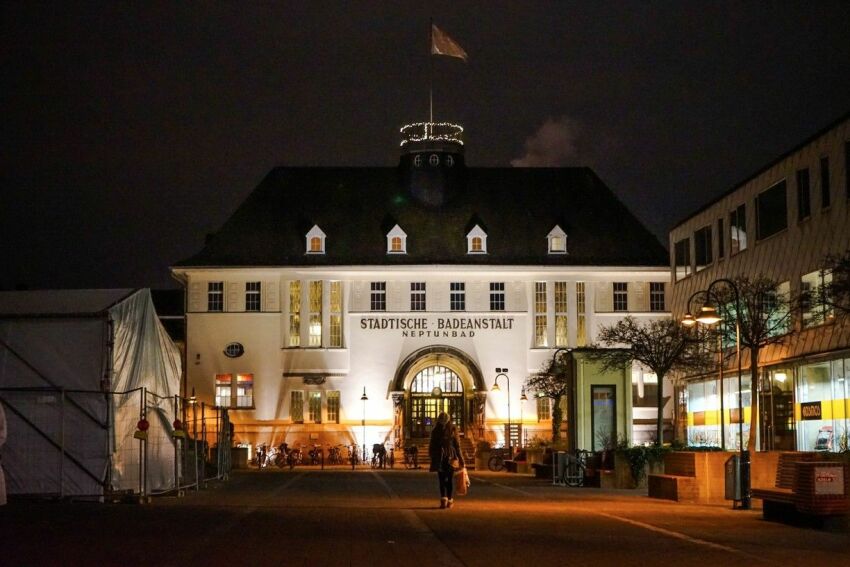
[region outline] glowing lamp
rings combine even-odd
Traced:
[[[692,314],[688,313],[682,318],[681,322],[684,326],[689,327],[691,327],[695,325],[697,321],[696,320],[693,316]]]
[[[697,322],[707,325],[714,325],[721,321],[721,319],[713,305],[707,304],[702,307],[699,315],[696,319]]]

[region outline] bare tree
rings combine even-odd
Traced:
[[[758,395],[759,359],[760,351],[766,346],[783,341],[786,335],[791,329],[792,313],[799,302],[799,298],[792,298],[789,290],[781,289],[781,285],[774,280],[761,276],[750,278],[746,276],[740,276],[732,280],[738,289],[740,308],[740,339],[741,347],[750,349],[751,371],[751,418],[750,433],[747,445],[748,450],[755,451],[755,440],[759,425],[759,404]],[[736,303],[733,289],[728,286],[723,286],[715,294],[719,302],[718,309],[726,324],[722,325],[721,332],[726,345],[736,345]]]
[[[560,428],[563,420],[562,401],[567,395],[569,388],[570,359],[565,360],[561,356],[545,363],[539,372],[528,377],[525,382],[525,388],[549,398],[552,402],[552,442],[558,441],[560,437]]]
[[[850,315],[850,250],[846,250],[843,254],[827,256],[825,260],[825,267],[821,274],[821,280],[822,284],[819,288],[815,299],[828,308],[832,308],[837,315],[844,316]]]
[[[710,354],[703,346],[704,338],[670,319],[654,320],[642,323],[629,316],[610,326],[603,327],[598,334],[599,341],[605,348],[594,347],[589,353],[590,358],[601,362],[604,370],[622,370],[633,362],[638,362],[656,374],[658,382],[657,395],[657,412],[655,444],[659,445],[663,443],[663,388],[664,380],[672,370],[689,371],[705,369],[710,363]]]

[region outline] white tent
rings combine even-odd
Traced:
[[[171,424],[179,412],[177,399],[181,377],[180,354],[156,316],[149,289],[0,292],[0,403],[4,403],[10,432],[2,454],[8,493],[69,496],[100,495],[110,490],[157,491],[175,487],[177,460]],[[143,413],[151,425],[146,449],[132,436]],[[147,463],[143,473],[140,461]]]

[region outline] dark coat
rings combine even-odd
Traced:
[[[449,460],[454,455],[458,460],[462,469],[465,465],[460,446],[459,438],[456,427],[453,426],[453,435],[446,437],[442,427],[435,427],[432,431],[429,447],[430,467],[430,472],[436,472],[440,471],[447,472],[452,470]]]

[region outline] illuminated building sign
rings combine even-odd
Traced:
[[[801,420],[822,420],[822,410],[820,401],[816,401],[814,402],[807,402],[801,403]]]
[[[466,337],[474,337],[476,331],[499,330],[513,330],[514,317],[439,317],[432,319],[425,317],[361,317],[359,327],[363,330],[394,330],[401,331],[403,337],[415,338],[420,337],[447,337],[451,338]]]

